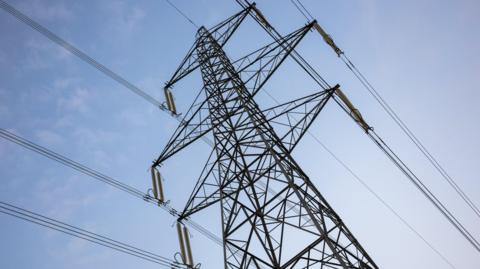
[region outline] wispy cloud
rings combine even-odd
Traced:
[[[119,121],[123,122],[128,126],[146,126],[148,123],[146,118],[145,115],[140,112],[136,110],[129,109],[129,110],[122,111],[119,115]]]
[[[65,244],[58,245],[54,245],[48,244],[49,246],[47,250],[50,259],[54,261],[58,261],[64,264],[68,264],[68,268],[76,268],[97,267],[98,264],[102,264],[106,261],[112,260],[112,252],[104,248],[92,248],[93,243],[83,240],[75,238],[68,238]],[[52,234],[52,236],[58,236],[58,234]],[[77,257],[73,260],[72,257]]]
[[[116,151],[114,155],[110,154],[120,145],[123,140],[122,138],[123,134],[119,132],[96,128],[88,128],[84,126],[76,126],[72,131],[70,137],[78,145],[82,145],[82,152],[87,155],[91,163],[94,163],[96,168],[103,170],[111,169],[112,167],[119,159],[124,158],[124,154]]]
[[[110,21],[110,27],[115,31],[122,34],[121,36],[125,35],[127,36],[132,33],[144,18],[146,15],[146,10],[137,6],[133,6],[122,1],[111,1],[107,4],[102,7],[109,15]]]
[[[52,84],[52,90],[54,94],[58,96],[56,99],[57,109],[60,115],[64,115],[64,112],[73,112],[86,113],[90,111],[89,102],[91,100],[93,93],[89,88],[82,85],[82,80],[76,77],[63,77],[54,80]],[[64,117],[60,118],[64,120]]]
[[[23,62],[24,62],[23,67],[28,69],[35,70],[39,70],[48,68],[55,67],[56,62],[68,60],[72,58],[72,55],[63,49],[47,40],[38,38],[31,38],[26,41],[24,45],[26,52]]]
[[[124,24],[128,31],[132,31],[146,15],[146,12],[142,9],[138,7],[133,7],[131,11],[127,13],[125,17],[124,18]]]
[[[78,195],[78,192],[81,187],[80,181],[83,181],[82,175],[74,175],[65,178],[55,177],[44,178],[35,184],[34,189],[35,200],[40,202],[40,205],[48,209],[46,215],[63,220],[67,220],[72,217],[73,214],[83,208],[89,207],[97,201],[99,195],[95,192],[83,192],[82,195]]]
[[[7,105],[1,104],[0,105],[0,115],[2,115],[2,117],[6,117],[9,113],[9,109]]]
[[[53,83],[53,86],[55,89],[62,90],[78,84],[78,83],[82,80],[75,77],[64,77],[56,79]]]
[[[0,119],[3,119],[7,117],[10,111],[7,101],[7,96],[6,91],[2,88],[0,88],[0,113],[1,117]],[[0,62],[1,64],[1,60]]]
[[[26,3],[19,4],[20,9],[35,18],[43,21],[47,21],[70,20],[74,18],[74,14],[71,9],[72,5],[71,4],[67,6],[64,2],[59,2],[53,3],[51,2],[47,3],[44,1],[37,0],[35,1],[30,1]]]
[[[74,111],[82,113],[85,113],[89,111],[89,107],[86,101],[90,98],[90,93],[87,89],[78,87],[69,91],[69,93],[59,98],[57,103],[60,110],[67,110]]]
[[[50,130],[40,130],[36,131],[35,136],[42,145],[50,146],[55,145],[60,145],[64,143],[64,138],[58,134]]]
[[[5,51],[0,50],[0,64],[6,63],[7,62],[7,58],[6,53]]]

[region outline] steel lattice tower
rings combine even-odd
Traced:
[[[313,22],[233,62],[225,54],[223,47],[254,6],[250,6],[211,29],[200,27],[194,44],[171,79],[166,85],[166,90],[196,69],[200,70],[203,81],[203,88],[153,166],[157,167],[173,155],[208,133],[213,135],[213,150],[181,215],[179,221],[217,203],[221,208],[225,268],[378,268],[373,261],[292,157],[291,153],[311,124],[334,93],[337,86],[271,108],[261,109],[253,98],[285,59],[313,26]]]

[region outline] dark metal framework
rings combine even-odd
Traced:
[[[250,6],[211,29],[201,27],[198,31],[196,41],[166,87],[171,86],[196,69],[200,69],[203,81],[203,87],[159,157],[154,163],[154,168],[190,144],[208,133],[213,133],[214,147],[194,189],[180,217],[180,221],[216,203],[220,203],[223,236],[225,268],[378,268],[373,261],[292,157],[291,153],[332,95],[337,86],[263,110],[256,103],[254,97],[312,27],[313,22],[233,62],[225,54],[223,47],[251,10]]]

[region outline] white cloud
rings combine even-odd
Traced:
[[[13,155],[9,152],[8,147],[7,141],[3,141],[1,142],[0,143],[0,158],[4,161],[11,156]]]
[[[68,111],[73,111],[77,112],[84,113],[89,111],[89,107],[88,102],[91,97],[91,91],[84,87],[77,85],[81,85],[81,79],[74,77],[67,77],[61,78],[55,80],[52,85],[53,89],[58,96],[57,101],[57,108],[61,113],[59,114],[63,115],[62,111],[63,112]],[[66,120],[64,117],[62,120]]]
[[[46,215],[61,220],[67,220],[72,217],[72,215],[80,209],[89,207],[99,199],[98,194],[93,192],[84,192],[80,195],[78,194],[81,187],[80,181],[84,181],[84,175],[73,175],[73,176],[61,178],[62,177],[55,177],[43,178],[42,180],[38,181],[34,188],[35,189],[34,194],[41,205],[48,209],[47,210]]]
[[[5,51],[0,50],[0,63],[2,63],[2,64],[7,62],[7,58],[6,53]]]
[[[42,69],[46,69],[52,67],[56,67],[55,62],[68,60],[72,58],[71,54],[62,48],[48,40],[37,38],[31,38],[25,42],[24,47],[25,45],[26,52],[24,62],[24,67],[28,69],[38,70]]]
[[[70,87],[79,83],[80,81],[81,80],[77,78],[67,77],[68,78],[63,78],[55,79],[55,82],[54,80],[53,85],[55,89],[62,90]]]
[[[58,107],[61,111],[63,110],[74,111],[78,112],[85,113],[89,111],[88,101],[90,94],[87,89],[79,87],[69,91],[66,95],[59,98],[57,102]]]
[[[51,260],[55,261],[55,260],[59,261],[64,264],[68,265],[67,268],[81,268],[96,267],[96,265],[105,263],[105,261],[110,261],[113,259],[112,252],[103,247],[95,248],[91,247],[96,244],[84,240],[76,238],[68,238],[65,244],[52,245],[50,244],[51,240],[47,238],[47,244],[50,246],[47,250]],[[56,233],[55,236],[59,237],[58,233]]]
[[[144,10],[137,7],[135,7],[128,13],[127,13],[124,19],[124,23],[127,29],[127,30],[132,31],[145,16],[146,14]]]
[[[25,44],[27,51],[25,55],[24,65],[26,68],[36,70],[49,68],[54,66],[54,61],[59,61],[68,59],[72,57],[70,53],[45,38],[38,37],[29,39]],[[74,12],[71,10],[73,5],[71,3],[57,2],[56,3],[34,0],[19,3],[16,7],[22,12],[43,24],[46,22],[53,22],[57,25],[63,26],[66,21],[71,21],[74,17]],[[50,29],[54,32],[58,31],[58,29]],[[65,35],[65,31],[63,31],[61,35]]]
[[[64,143],[64,140],[61,136],[54,132],[49,130],[38,130],[40,131],[36,131],[35,135],[41,144],[48,145],[46,146],[56,145],[60,145]]]
[[[74,18],[74,14],[69,8],[73,5],[69,5],[68,9],[64,2],[50,3],[45,3],[45,1],[35,0],[37,1],[29,1],[27,5],[27,3],[22,3],[19,8],[20,10],[37,19],[44,21],[49,21],[70,20]]]
[[[124,123],[125,123],[126,126],[146,126],[148,123],[146,117],[146,115],[138,111],[129,109],[131,110],[122,111],[119,115],[119,120]]]
[[[67,115],[63,114],[54,122],[53,127],[53,128],[57,129],[58,128],[66,129],[71,128],[75,125],[75,121],[72,115]]]
[[[117,141],[122,134],[117,132],[103,130],[96,128],[95,129],[79,126],[78,125],[72,133],[73,138],[77,139],[77,141],[82,142],[88,143],[89,145],[96,146],[97,144],[110,143]]]
[[[69,240],[69,241],[66,245],[64,250],[69,253],[77,253],[77,254],[82,252],[85,251],[86,248],[89,248],[91,243],[85,240],[75,239],[73,238]]]
[[[8,97],[6,90],[2,88],[0,88],[0,119],[4,119],[9,115],[10,111],[7,97]]]
[[[2,118],[4,118],[8,116],[10,111],[8,105],[5,104],[1,104],[0,102],[0,114]]]
[[[122,1],[115,1],[113,2],[108,2],[108,4],[103,7],[105,11],[109,14],[110,22],[110,27],[116,31],[122,34],[122,36],[128,37],[135,29],[144,18],[146,15],[146,11],[138,6],[130,6]]]

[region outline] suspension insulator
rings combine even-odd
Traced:
[[[188,230],[186,226],[183,227],[183,228],[185,243],[186,251],[188,259],[188,264],[191,266],[193,266],[194,263],[193,258],[191,246],[189,236]]]
[[[177,222],[177,231],[179,243],[180,248],[180,252],[182,260],[184,264],[188,264],[187,263],[185,252],[184,236],[183,235],[182,224],[179,222]]]
[[[315,22],[313,25],[313,26],[322,37],[327,44],[333,49],[338,56],[339,56],[343,53],[336,45],[330,35],[328,35],[318,23],[319,22]]]
[[[167,105],[168,110],[174,114],[177,114],[176,108],[176,104],[175,106],[173,95],[169,88],[165,87],[164,90],[165,97]]]
[[[183,263],[191,267],[193,267],[194,262],[193,259],[192,251],[189,237],[189,233],[187,227],[183,225],[179,222],[177,222],[177,231],[179,240],[180,250],[180,255],[181,253]]]
[[[151,171],[152,185],[152,189],[154,197],[156,198],[158,197],[158,193],[157,191],[158,189],[157,184],[156,173],[156,169],[153,167],[151,167]]]
[[[164,194],[163,190],[162,179],[161,175],[158,170],[153,167],[151,168],[152,186],[153,194],[156,199],[163,203],[164,201]]]
[[[358,109],[356,109],[347,97],[340,89],[341,88],[337,87],[336,86],[335,93],[347,107],[352,118],[366,131],[364,132],[368,132],[371,128],[365,121],[360,113]]]

